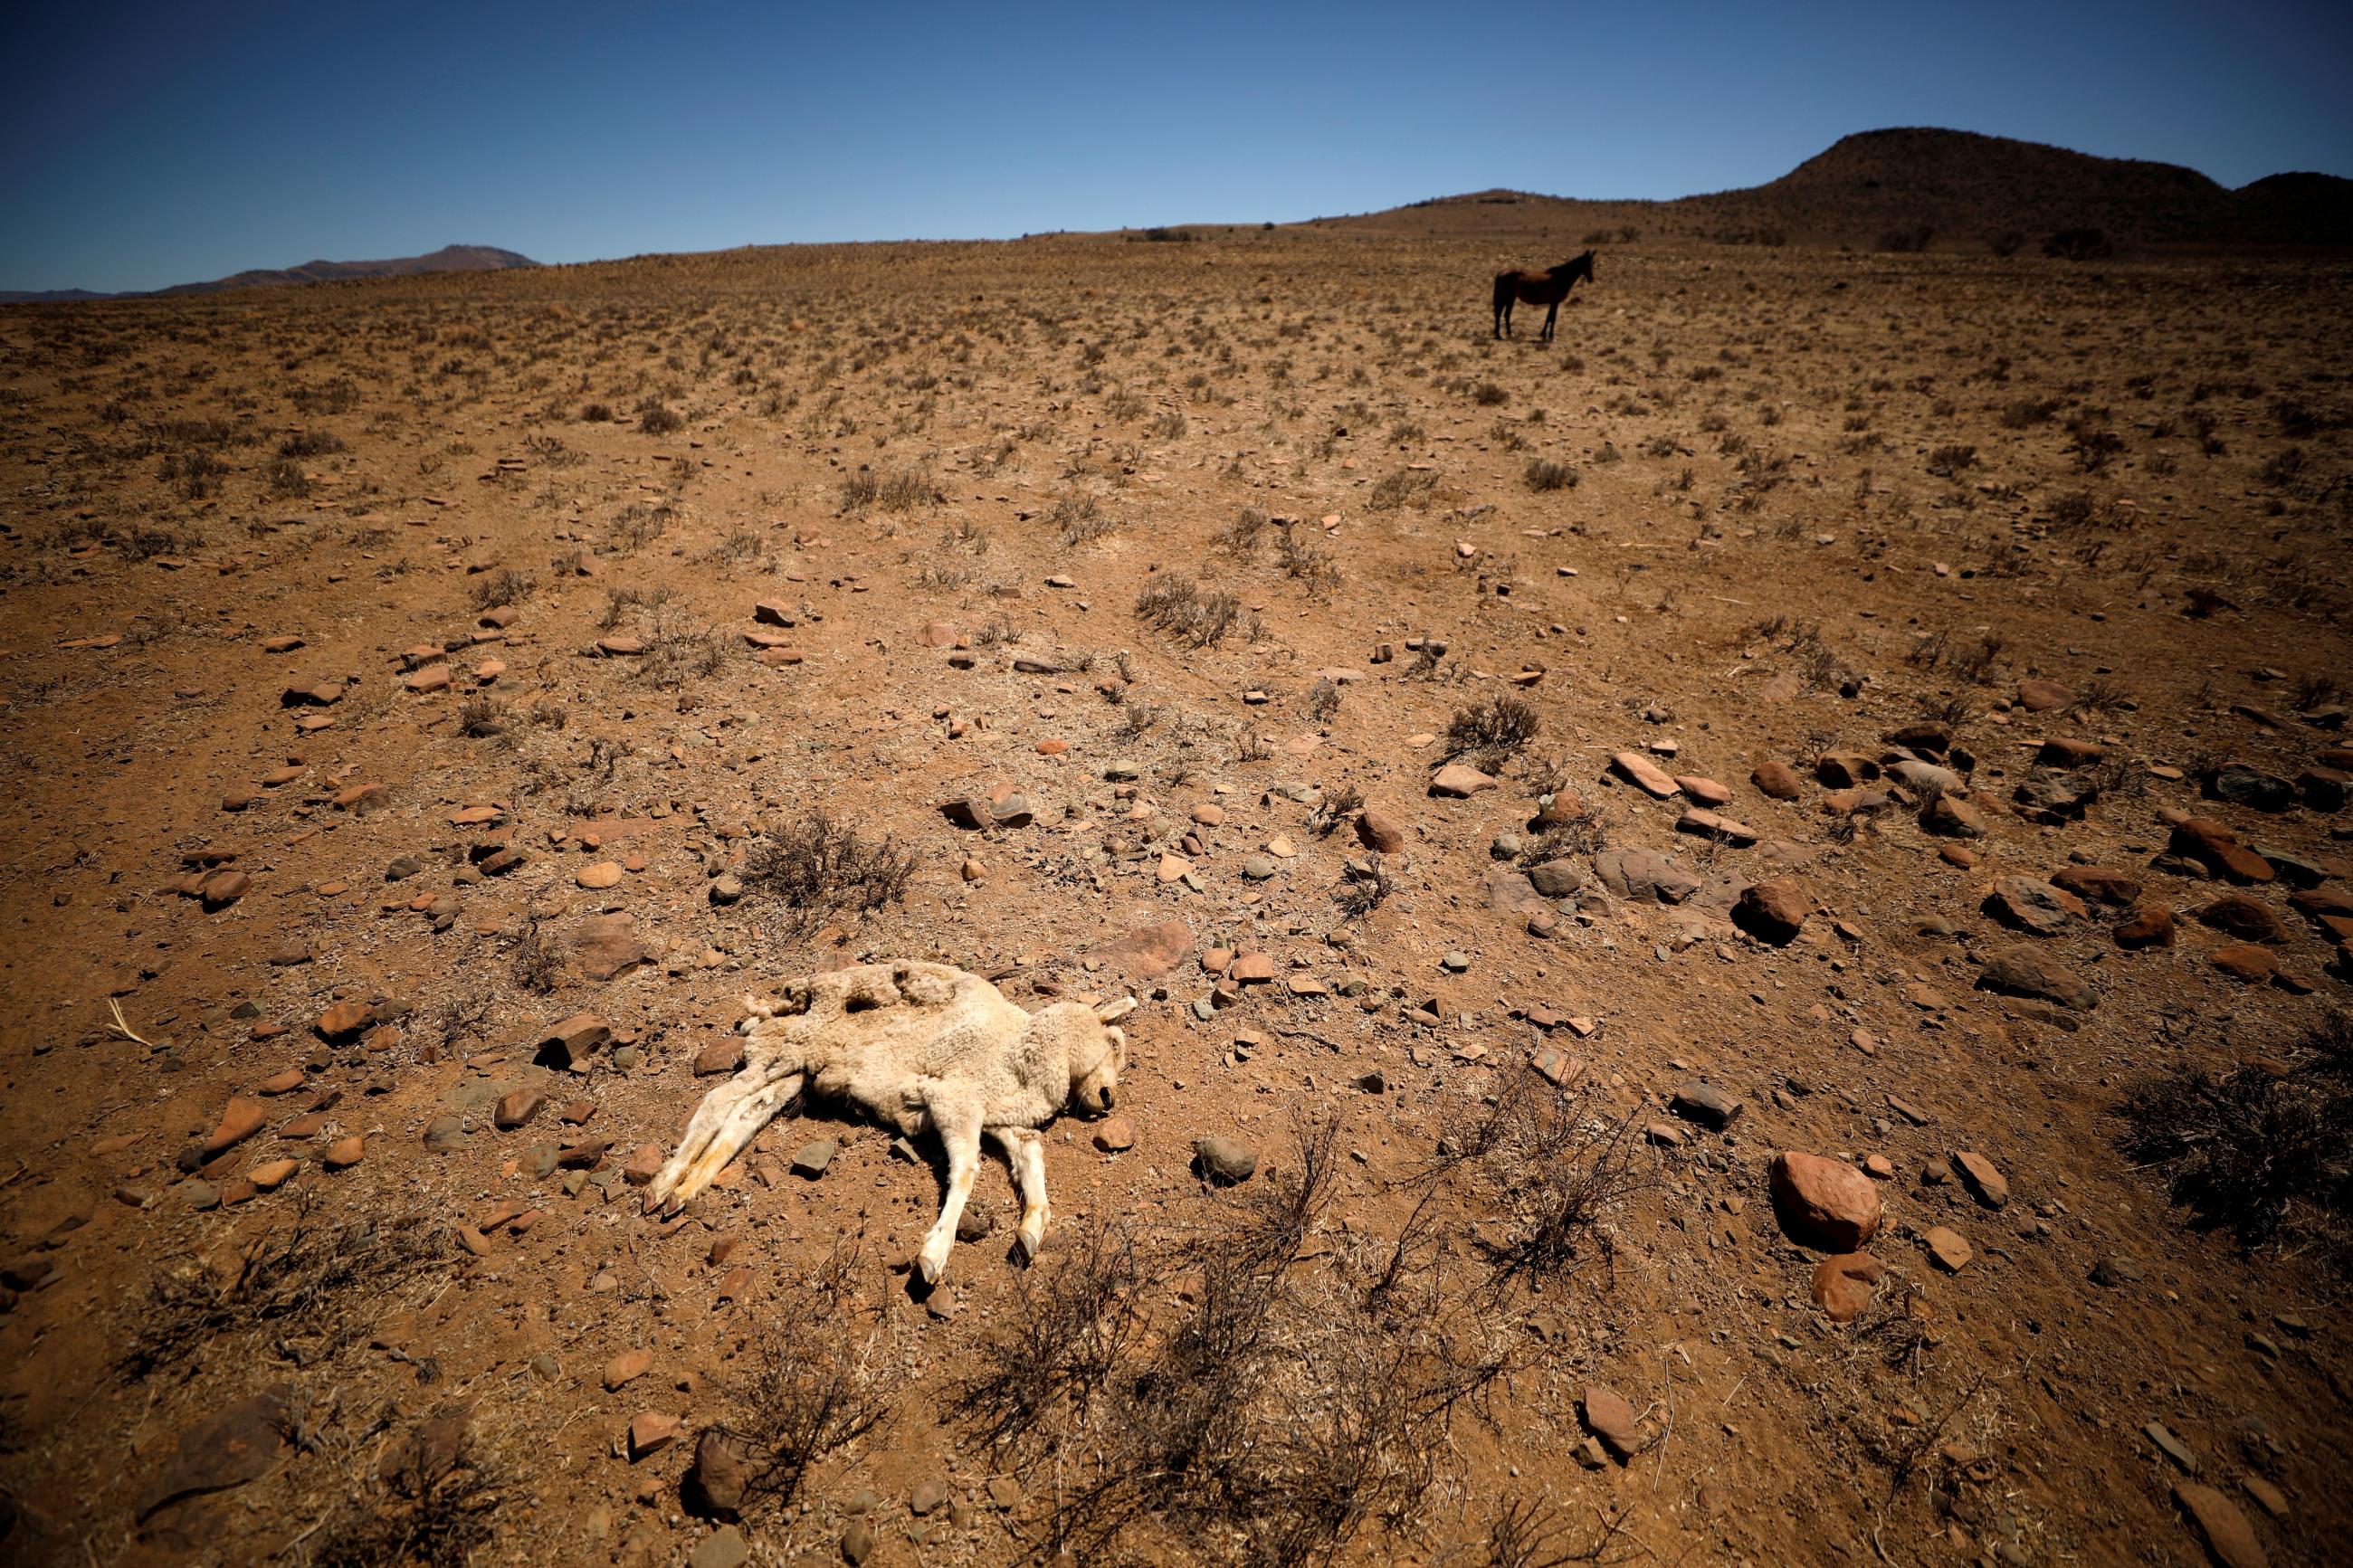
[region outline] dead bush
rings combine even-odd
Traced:
[[[1533,1071],[1516,1074],[1492,1103],[1448,1130],[1433,1177],[1460,1176],[1479,1202],[1500,1215],[1500,1228],[1479,1244],[1498,1289],[1520,1282],[1535,1289],[1562,1281],[1588,1261],[1613,1262],[1616,1248],[1604,1219],[1651,1182],[1633,1159],[1636,1110],[1612,1113],[1589,1088],[1560,1089]]]
[[[1469,755],[1489,766],[1518,752],[1536,735],[1541,722],[1534,706],[1516,697],[1499,692],[1457,710],[1452,714],[1446,735],[1449,755]]]
[[[790,913],[788,923],[796,932],[807,931],[832,913],[871,913],[902,899],[915,866],[914,856],[889,837],[871,842],[819,807],[761,843],[752,854],[742,878],[748,890],[780,902]]]
[[[385,1564],[417,1563],[427,1568],[464,1568],[493,1536],[492,1516],[516,1489],[516,1480],[504,1468],[490,1460],[469,1436],[446,1451],[433,1442],[413,1440],[396,1448],[390,1470],[350,1492],[321,1532],[306,1559],[317,1568],[379,1568]]]
[[[886,1328],[879,1313],[861,1313],[853,1286],[860,1249],[854,1241],[837,1247],[813,1278],[784,1290],[785,1299],[764,1315],[747,1347],[748,1370],[727,1384],[728,1413],[719,1430],[745,1460],[744,1503],[789,1508],[812,1465],[881,1425],[895,1405]]]
[[[1384,1246],[1324,1227],[1339,1162],[1336,1121],[1297,1124],[1293,1162],[1246,1189],[1203,1198],[1199,1218],[1156,1229],[1153,1239],[1098,1226],[1029,1281],[957,1402],[1009,1459],[1051,1460],[1059,1479],[1033,1549],[1078,1560],[1171,1559],[1265,1565],[1327,1563],[1367,1532],[1409,1530],[1436,1477],[1453,1414],[1493,1386],[1533,1338],[1486,1311],[1444,1299],[1422,1231]]]
[[[2353,1017],[2334,1009],[2284,1052],[2284,1074],[2248,1065],[2218,1079],[2193,1068],[2179,1068],[2149,1081],[2116,1107],[2125,1125],[2118,1142],[2128,1160],[2164,1171],[2171,1201],[2187,1211],[2195,1228],[2228,1230],[2248,1250],[2270,1244],[2321,1254],[2340,1273],[2353,1274]]]
[[[125,1375],[137,1380],[195,1363],[207,1348],[230,1345],[248,1333],[265,1333],[271,1355],[300,1366],[327,1360],[365,1333],[394,1291],[416,1279],[448,1268],[451,1244],[446,1228],[413,1215],[380,1224],[356,1222],[331,1230],[322,1222],[308,1194],[300,1199],[289,1222],[248,1241],[228,1271],[189,1260],[156,1273],[116,1365]]]
[[[1376,483],[1366,499],[1366,510],[1377,512],[1408,507],[1425,510],[1431,503],[1437,482],[1435,471],[1421,469],[1403,469],[1387,476]]]
[[[1196,647],[1211,647],[1223,640],[1239,623],[1242,607],[1238,597],[1225,592],[1202,593],[1198,583],[1180,574],[1169,573],[1154,579],[1138,597],[1135,612],[1139,617]]]

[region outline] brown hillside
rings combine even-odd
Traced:
[[[2031,142],[1953,131],[1908,127],[1852,134],[1767,185],[1661,201],[1582,201],[1500,190],[1432,200],[1379,214],[1316,222],[1317,226],[1443,237],[1538,236],[1599,244],[1605,234],[1633,226],[1645,239],[1917,248],[1921,235],[1933,248],[1976,250],[2005,234],[2031,247],[2060,229],[2097,228],[2119,247],[2326,246],[2353,244],[2353,182],[2322,174],[2275,174],[2234,192],[2191,169],[2147,161],[2105,158]]]

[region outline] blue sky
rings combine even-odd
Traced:
[[[303,261],[411,255],[453,242],[500,245],[553,262],[796,240],[983,237],[1168,222],[1293,220],[1500,185],[1571,195],[1664,197],[1769,181],[1849,132],[1891,125],[1945,125],[2193,166],[2230,184],[2294,168],[2353,176],[2353,6],[2336,5],[1673,5],[1129,6],[629,5],[97,4],[16,10],[0,131],[0,288],[140,289]]]

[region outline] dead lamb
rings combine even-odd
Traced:
[[[1003,1149],[1023,1206],[1018,1236],[1027,1255],[1037,1256],[1049,1216],[1040,1129],[1071,1102],[1094,1115],[1110,1111],[1127,1052],[1124,1032],[1113,1025],[1136,1005],[1125,996],[1095,1006],[1059,1002],[1032,1016],[1009,1001],[983,977],[944,964],[902,960],[789,979],[774,1004],[744,996],[745,1066],[702,1100],[675,1151],[648,1189],[647,1209],[673,1215],[703,1189],[769,1121],[801,1093],[849,1102],[908,1137],[935,1129],[948,1155],[948,1176],[940,1213],[919,1251],[919,1267],[927,1284],[941,1279],[973,1181],[984,1132]]]

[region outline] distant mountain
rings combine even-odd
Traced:
[[[252,287],[278,287],[367,278],[416,275],[424,273],[486,271],[534,267],[538,264],[522,254],[492,247],[451,245],[423,256],[380,260],[343,261],[315,260],[283,269],[255,269],[208,281],[179,285],[151,291],[106,294],[79,289],[40,291],[0,291],[0,302],[29,302],[118,299],[208,293]]]
[[[2062,229],[2099,229],[2117,247],[2353,247],[2353,181],[2318,174],[2277,174],[2234,191],[2193,170],[2158,163],[2103,157],[2010,139],[1941,129],[1905,128],[1854,133],[1766,185],[1661,201],[1576,200],[1497,189],[1317,224],[1383,232],[1504,237],[1538,231],[1564,240],[1633,228],[1645,238],[1913,248],[1923,235],[1931,249],[1981,249],[1998,237],[2014,236],[2031,248]]]

